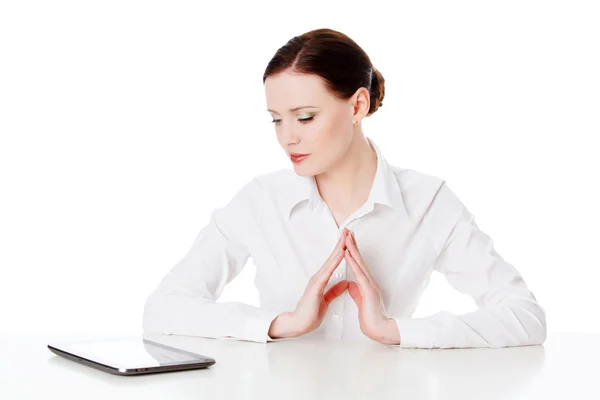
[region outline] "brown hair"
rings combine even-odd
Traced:
[[[282,72],[288,68],[297,73],[316,74],[323,79],[328,90],[334,95],[343,100],[350,98],[359,87],[365,87],[370,93],[370,107],[367,116],[373,114],[382,104],[385,92],[384,87],[384,79],[380,72],[374,67],[365,51],[354,41],[343,33],[330,29],[323,28],[310,31],[292,38],[283,46],[279,48],[268,64],[263,76],[263,84],[268,76]]]

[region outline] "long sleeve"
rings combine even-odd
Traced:
[[[169,334],[233,339],[259,342],[276,341],[268,337],[268,331],[271,323],[279,313],[275,311],[239,302],[216,302],[226,285],[240,273],[250,255],[243,243],[243,239],[249,232],[249,227],[252,222],[252,214],[248,208],[252,186],[253,181],[239,191],[233,199],[223,208],[216,209],[211,213],[209,222],[197,235],[189,251],[170,271],[145,301],[143,317],[143,330]]]
[[[492,239],[478,228],[473,216],[444,183],[441,189],[441,197],[449,200],[445,205],[458,211],[458,216],[435,263],[435,270],[441,272],[452,287],[464,294],[470,295],[478,307],[475,311],[460,315],[455,315],[445,310],[423,318],[395,318],[400,335],[399,347],[434,348],[501,347],[542,344],[546,338],[546,318],[544,309],[538,304],[535,297],[527,287],[520,273],[494,250]]]

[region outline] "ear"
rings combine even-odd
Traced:
[[[359,87],[351,99],[352,109],[352,120],[356,120],[360,122],[368,114],[370,107],[370,94],[368,90],[364,87]]]

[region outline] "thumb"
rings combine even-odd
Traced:
[[[349,282],[348,286],[348,290],[350,295],[355,302],[359,309],[362,305],[362,298],[360,294],[358,286],[356,282]]]
[[[330,304],[334,299],[338,297],[346,291],[348,287],[348,281],[343,280],[339,282],[329,289],[324,295],[324,299],[326,303],[326,304]]]

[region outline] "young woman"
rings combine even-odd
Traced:
[[[330,29],[319,29],[294,37],[278,50],[269,63],[263,77],[267,102],[279,143],[290,158],[293,168],[256,176],[242,188],[226,206],[214,210],[207,225],[200,231],[187,254],[175,265],[145,302],[143,330],[174,334],[264,342],[308,335],[347,340],[367,339],[393,346],[427,348],[496,347],[543,344],[546,337],[545,313],[517,270],[494,251],[492,239],[479,229],[467,208],[441,178],[388,164],[376,143],[364,134],[360,122],[380,108],[384,97],[384,79],[365,53],[350,37]],[[478,309],[460,316],[443,310],[425,318],[410,318],[434,270],[442,273],[455,289],[472,297]],[[257,270],[256,281],[261,307],[238,302],[216,303],[225,285],[239,274],[251,256]]]

